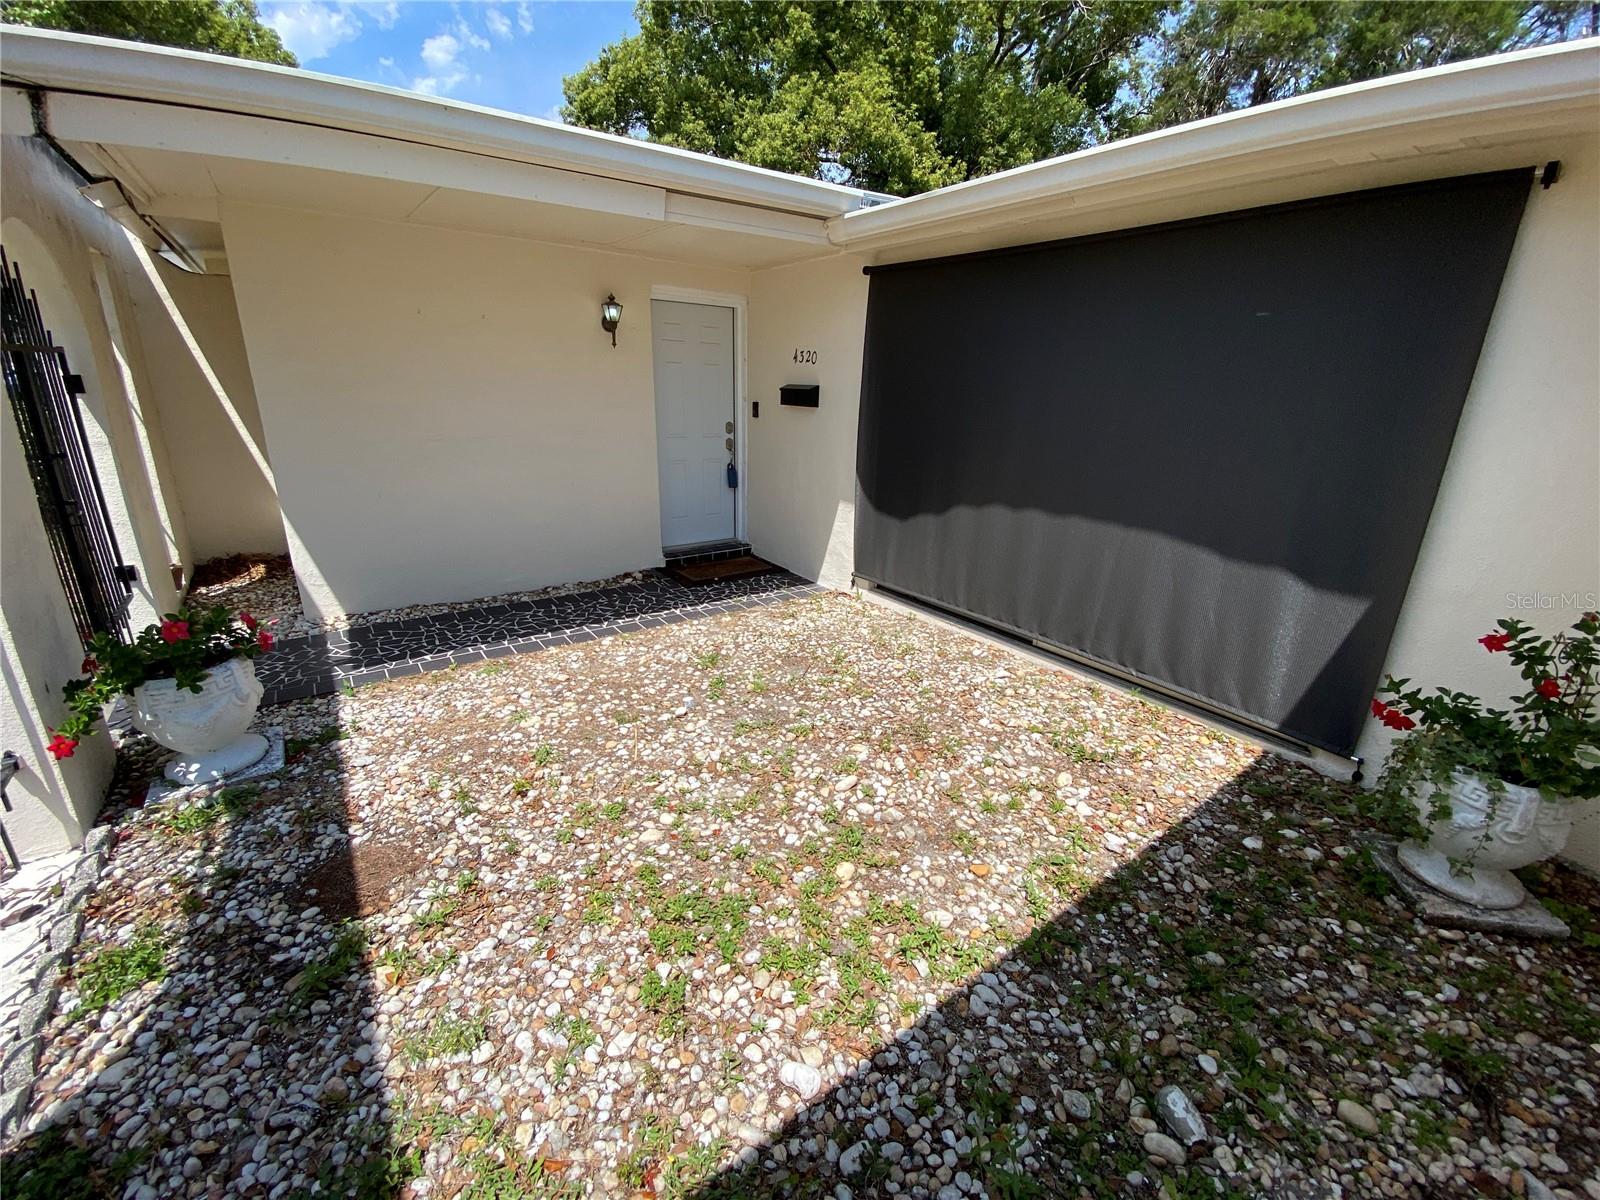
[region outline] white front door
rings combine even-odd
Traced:
[[[734,313],[732,308],[657,299],[651,303],[662,542],[664,548],[732,539],[736,531],[736,491],[728,486],[727,466],[734,456],[728,446],[734,430]]]

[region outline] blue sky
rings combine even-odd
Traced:
[[[590,62],[605,45],[637,30],[631,3],[596,1],[551,3],[429,0],[269,3],[258,4],[263,21],[274,28],[306,69],[421,91],[540,117],[558,119],[562,78]]]

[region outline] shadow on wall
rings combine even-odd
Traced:
[[[776,546],[758,534],[752,546],[755,553],[803,577],[840,590],[849,590],[853,576],[854,507],[851,502],[841,501],[834,505],[829,518],[813,520],[792,517],[785,521],[781,539]]]
[[[136,244],[133,248],[152,299],[140,306],[147,354],[170,379],[161,396],[165,435],[176,473],[195,559],[203,560],[237,552],[285,553],[287,542],[230,278],[224,276],[192,275],[158,260]]]
[[[86,388],[75,404],[82,422],[86,449],[98,478],[121,559],[141,568],[133,586],[132,611],[137,619],[165,612],[174,593],[166,569],[182,556],[181,516],[163,490],[156,455],[159,421],[146,415],[131,365],[130,348],[118,317],[114,288],[103,257],[83,247],[76,248],[80,274],[77,288],[43,238],[17,217],[8,217],[0,226],[0,234],[25,285],[36,295],[44,324],[55,345],[63,349],[68,370],[81,376]],[[114,236],[127,238],[119,228]]]
[[[255,1188],[255,1195],[390,1194],[391,1111],[372,1025],[375,1003],[361,927],[350,920],[383,906],[397,865],[350,848],[338,740],[336,700],[301,712],[330,723],[320,732],[289,740],[289,765],[277,777],[223,789],[202,802],[142,808],[143,792],[166,753],[139,735],[122,746],[108,814],[117,839],[89,911],[91,932],[115,931],[115,940],[80,944],[47,1036],[28,1119],[34,1130],[6,1147],[6,1194],[25,1200],[203,1195]],[[270,708],[258,718],[257,729],[275,722]]]
[[[7,795],[15,814],[1,817],[7,821],[7,832],[20,857],[27,859],[80,844],[93,818],[93,810],[78,812],[69,795],[61,790],[60,781],[69,774],[87,777],[80,794],[98,797],[102,781],[110,774],[109,747],[88,746],[52,771],[46,745],[47,731],[24,716],[29,713],[62,711],[60,698],[46,690],[43,697],[18,675],[12,654],[0,654],[0,671],[4,676],[9,710],[17,716],[17,730],[8,731],[8,737],[25,737],[26,745],[8,745],[3,748],[17,753],[22,767],[7,785]],[[24,834],[18,826],[32,817],[25,811],[28,805],[38,805],[51,828],[37,833]]]

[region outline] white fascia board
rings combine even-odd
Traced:
[[[88,142],[307,168],[456,189],[653,220],[665,220],[666,193],[660,188],[426,145],[394,142],[368,135],[221,112],[56,91],[45,100],[50,133],[61,142]]]
[[[1221,183],[1229,171],[1252,172],[1251,156],[1271,155],[1275,175],[1291,175],[1310,162],[1329,159],[1329,143],[1342,142],[1341,153],[1348,154],[1360,138],[1416,128],[1421,138],[1429,125],[1479,117],[1489,122],[1514,112],[1570,113],[1575,106],[1592,105],[1600,119],[1600,39],[1587,39],[1354,84],[1152,132],[832,218],[827,224],[832,242],[858,250],[888,244],[914,232],[925,237],[938,225],[961,229],[963,222],[992,220],[1006,210],[1051,199],[1068,206],[1074,193],[1131,185],[1158,174],[1210,166]]]
[[[830,217],[858,207],[864,194],[858,189],[720,159],[698,153],[416,93],[284,67],[162,47],[11,26],[0,26],[0,51],[5,79],[54,90],[125,97],[379,135],[388,139],[472,152],[817,217]]]

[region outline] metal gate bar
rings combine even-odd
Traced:
[[[20,440],[36,492],[48,540],[78,633],[85,644],[98,632],[128,640],[128,608],[136,570],[123,563],[90,449],[78,399],[84,390],[81,377],[71,372],[65,353],[45,328],[35,294],[25,287],[20,271],[0,248],[0,324],[3,328],[3,373]]]

